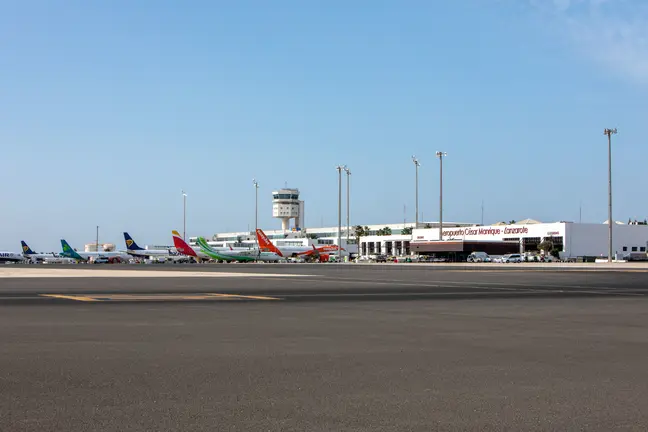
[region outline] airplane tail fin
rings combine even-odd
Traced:
[[[185,242],[177,231],[173,230],[172,232],[174,245],[177,251],[184,255],[195,257],[197,257],[196,253],[190,245]]]
[[[215,253],[215,252],[207,242],[205,238],[203,237],[198,237],[197,239],[197,243],[199,246],[204,252]]]
[[[21,241],[22,248],[23,252],[23,254],[28,255],[35,254],[35,252],[27,245],[25,241]]]
[[[319,257],[320,253],[320,252],[313,243],[312,248],[313,249],[306,252],[303,253],[303,255],[315,257]]]
[[[124,236],[126,245],[128,250],[132,251],[137,250],[143,250],[142,248],[137,245],[130,235],[126,232],[124,232]]]
[[[62,255],[65,257],[72,258],[78,260],[84,260],[84,258],[79,255],[67,242],[65,239],[61,239],[62,251]]]
[[[259,245],[259,249],[263,251],[268,251],[276,253],[278,255],[283,257],[283,255],[280,251],[268,238],[265,233],[261,229],[257,229],[256,232]]]

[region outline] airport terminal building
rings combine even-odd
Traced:
[[[473,251],[485,252],[491,255],[501,255],[513,253],[537,252],[543,242],[550,242],[561,258],[572,259],[583,257],[595,258],[608,257],[608,224],[564,222],[543,223],[529,219],[512,224],[502,223],[486,226],[469,223],[445,222],[443,226],[443,235],[440,239],[438,222],[422,222],[417,229],[414,223],[384,224],[369,225],[369,235],[361,237],[359,246],[352,226],[347,238],[346,225],[341,230],[341,244],[346,254],[361,255],[383,254],[388,256],[431,255],[448,257],[461,262]],[[318,246],[338,244],[338,227],[320,227],[287,231],[279,230],[266,230],[266,235],[277,247],[296,246]],[[648,225],[637,223],[628,224],[616,222],[613,228],[613,252],[620,259],[629,255],[638,256],[648,256]],[[216,247],[256,247],[256,240],[253,232],[243,232],[215,233],[207,243]],[[392,235],[379,235],[380,231],[388,227]],[[196,237],[190,237],[190,244],[195,245]]]
[[[544,223],[528,220],[513,224],[499,224],[488,226],[464,226],[444,225],[442,236],[440,237],[438,228],[422,229],[414,229],[411,235],[371,236],[361,238],[359,255],[380,254],[392,255],[429,254],[452,257],[459,261],[474,251],[481,251],[493,255],[503,255],[509,253],[521,253],[538,251],[538,246],[545,241],[551,242],[562,258],[595,257],[608,257],[608,222],[601,224],[564,222]],[[618,222],[613,227],[613,252],[620,258],[631,254],[646,255],[648,244],[648,225],[640,224],[626,224]]]
[[[299,229],[295,228],[289,231],[280,230],[263,230],[268,237],[277,247],[296,246],[321,246],[338,244],[338,226],[333,227],[318,227]],[[254,247],[256,240],[253,232],[245,231],[241,232],[228,232],[214,234],[208,242],[212,247]],[[393,235],[379,238],[383,239],[401,236],[404,229],[415,229],[415,223],[397,223],[395,224],[381,224],[367,225],[369,236],[375,237],[381,230],[388,228]],[[347,228],[345,224],[340,231],[342,249],[354,255],[358,253],[358,248],[353,225],[349,229],[347,242]],[[452,227],[471,227],[473,223],[448,222]],[[418,226],[438,226],[438,222],[420,222]],[[190,237],[189,242],[192,246],[196,244],[197,237]],[[411,235],[405,235],[404,238],[411,239]]]
[[[608,257],[608,221],[601,224],[565,222],[543,223],[529,218],[509,225],[503,222],[488,226],[457,222],[444,222],[441,234],[438,222],[379,224],[367,226],[369,234],[361,237],[358,245],[353,225],[347,230],[347,226],[337,227],[303,227],[305,204],[300,197],[299,189],[286,187],[272,192],[273,206],[273,217],[281,220],[282,229],[264,231],[268,238],[278,247],[295,246],[320,246],[337,244],[340,236],[340,244],[345,251],[343,255],[361,255],[382,254],[392,256],[402,256],[419,254],[444,256],[461,262],[472,252],[485,252],[491,255],[501,255],[512,253],[537,252],[541,244],[551,243],[553,251],[558,251],[561,258],[568,259],[582,257]],[[615,222],[613,228],[613,253],[621,258],[633,254],[647,256],[648,238],[648,222]],[[256,247],[256,240],[254,231],[215,233],[207,243],[215,247]],[[196,243],[196,236],[188,240],[193,247]],[[290,221],[294,219],[294,226],[290,228]]]

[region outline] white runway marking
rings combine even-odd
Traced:
[[[254,273],[232,272],[216,272],[182,271],[126,270],[97,270],[75,269],[14,269],[0,268],[0,278],[91,278],[95,277],[130,278],[148,278],[181,277],[234,278],[277,278],[308,277],[311,275],[278,273]]]
[[[69,294],[39,294],[43,297],[72,300],[84,302],[128,301],[169,301],[192,300],[281,300],[281,298],[275,297],[235,294],[215,293],[193,294],[189,293],[167,294],[159,294],[155,293],[145,294],[127,294],[77,294],[73,295]]]

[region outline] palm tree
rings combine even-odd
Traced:
[[[368,227],[369,226],[364,226],[358,225],[353,228],[355,239],[356,237],[356,242],[358,249],[358,254],[360,254],[361,249],[361,245],[360,241],[361,237],[368,236],[370,231]]]
[[[401,232],[402,235],[411,235],[413,231],[413,227],[406,227],[402,229]]]
[[[546,251],[544,252],[548,254],[554,249],[554,245],[552,241],[550,240],[545,240],[538,245],[538,249],[542,251]]]

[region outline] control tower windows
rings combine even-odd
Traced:
[[[273,194],[273,199],[280,199],[293,200],[297,200],[299,199],[299,195],[295,194]]]

